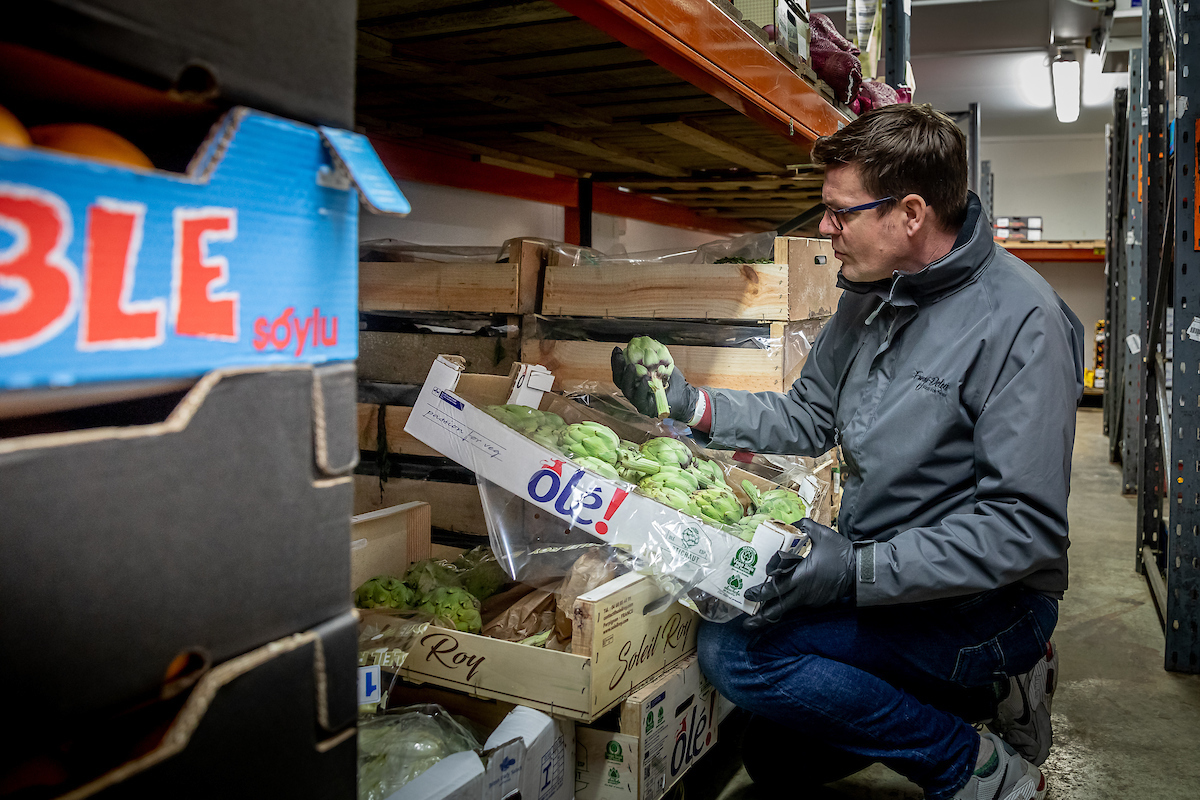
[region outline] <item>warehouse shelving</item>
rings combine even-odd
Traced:
[[[806,165],[814,139],[832,133],[854,117],[804,65],[794,66],[727,2],[704,0],[545,0],[497,5],[469,14],[445,0],[436,0],[413,12],[400,2],[362,2],[359,8],[358,125],[369,134],[396,177],[473,189],[561,205],[567,210],[567,238],[578,237],[582,209],[720,233],[769,230],[819,203],[821,177]]]
[[[1195,268],[1200,245],[1196,232],[1197,109],[1187,101],[1197,93],[1200,56],[1190,39],[1200,35],[1200,9],[1190,3],[1156,0],[1144,8],[1142,49],[1131,53],[1128,105],[1118,111],[1110,140],[1109,289],[1109,329],[1123,365],[1112,377],[1119,388],[1105,412],[1114,454],[1120,454],[1126,491],[1138,495],[1138,520],[1134,564],[1146,576],[1163,622],[1166,640],[1164,667],[1173,671],[1200,673],[1200,372],[1196,369],[1200,353],[1200,321],[1192,309],[1200,292],[1200,272]]]

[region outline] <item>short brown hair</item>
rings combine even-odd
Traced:
[[[852,164],[857,167],[866,189],[876,197],[894,197],[898,200],[908,194],[918,194],[931,207],[944,228],[955,231],[964,223],[967,210],[968,180],[965,136],[953,120],[929,105],[895,104],[868,112],[834,134],[818,139],[812,149],[812,161],[819,166]]]

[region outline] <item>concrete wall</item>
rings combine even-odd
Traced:
[[[1054,240],[1091,240],[1105,238],[1106,172],[1106,147],[1103,135],[1077,136],[982,138],[980,151],[982,160],[989,160],[994,178],[994,215],[999,216],[1043,216],[1044,238]]]

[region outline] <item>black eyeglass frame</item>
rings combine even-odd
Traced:
[[[844,230],[841,216],[850,213],[868,210],[876,208],[897,198],[890,196],[881,199],[860,205],[841,209],[831,209],[826,207],[825,213],[830,219],[834,227],[839,231]]]

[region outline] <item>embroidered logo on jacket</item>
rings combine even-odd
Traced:
[[[919,369],[913,372],[913,377],[917,384],[916,391],[927,391],[945,397],[950,386],[950,384],[941,378],[923,373]]]

